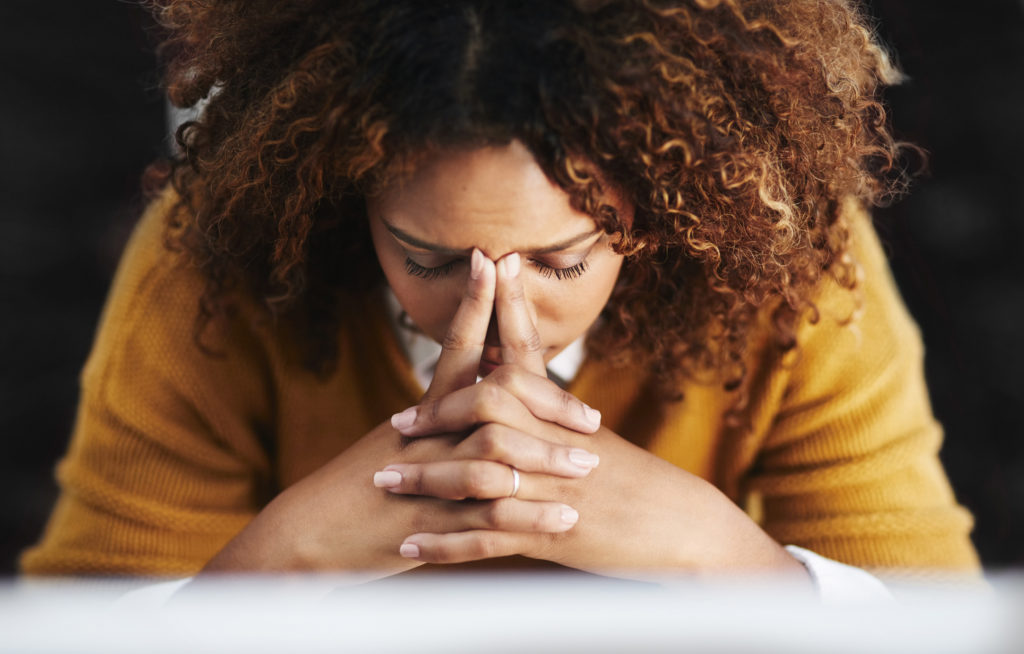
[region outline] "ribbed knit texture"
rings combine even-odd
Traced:
[[[56,470],[62,492],[40,543],[23,554],[21,568],[28,574],[131,574],[188,575],[196,572],[279,491],[305,477],[397,411],[417,403],[419,391],[380,305],[352,305],[339,334],[339,366],[327,380],[304,370],[292,340],[251,303],[241,302],[231,318],[214,323],[202,340],[214,354],[201,352],[192,336],[202,278],[162,245],[163,220],[173,198],[167,195],[151,207],[138,226],[120,265],[91,355],[83,372],[80,406],[69,450]],[[843,562],[881,572],[977,571],[978,561],[968,536],[972,519],[956,502],[937,457],[942,432],[932,416],[923,379],[921,339],[898,296],[869,220],[862,212],[852,211],[854,253],[864,270],[862,317],[850,326],[841,324],[853,308],[850,293],[826,286],[820,296],[821,321],[799,328],[800,354],[781,357],[770,347],[754,346],[750,359],[752,431],[725,428],[722,416],[733,398],[718,385],[686,384],[683,403],[657,403],[642,370],[615,370],[588,359],[568,389],[603,413],[605,425],[659,456],[714,483],[753,514],[774,538]]]

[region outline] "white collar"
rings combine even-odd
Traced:
[[[441,345],[421,332],[403,323],[401,317],[404,310],[389,287],[385,287],[383,294],[390,322],[405,355],[411,366],[416,379],[424,390],[429,386],[441,351]],[[586,335],[581,335],[551,360],[547,365],[548,376],[562,387],[566,386],[577,374],[585,356],[584,340]]]

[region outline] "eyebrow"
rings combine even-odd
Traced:
[[[396,238],[411,246],[440,254],[452,256],[469,255],[473,248],[457,249],[427,242],[417,238],[381,219],[381,221],[389,232]],[[560,242],[548,246],[516,250],[525,254],[534,255],[548,254],[567,249],[582,242],[598,233],[600,228],[568,238]]]

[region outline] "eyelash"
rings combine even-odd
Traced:
[[[431,268],[425,267],[415,262],[410,258],[406,258],[405,263],[405,269],[407,273],[413,276],[428,280],[431,280],[448,275],[457,263],[456,259],[439,266]]]
[[[579,278],[588,269],[588,263],[585,258],[578,263],[565,268],[552,267],[537,261],[531,261],[537,268],[544,277],[549,278],[553,276],[560,280]]]
[[[542,276],[547,278],[554,277],[559,280],[574,279],[579,277],[588,270],[588,261],[584,259],[578,263],[565,268],[559,268],[550,266],[535,260],[529,260],[538,270]],[[454,260],[436,267],[429,268],[416,263],[410,258],[405,259],[405,269],[408,274],[427,280],[432,280],[449,275],[459,260]]]

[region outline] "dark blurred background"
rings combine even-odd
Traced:
[[[137,3],[112,0],[2,0],[0,10],[0,575],[14,573],[17,553],[38,537],[56,495],[52,468],[66,446],[77,398],[77,381],[120,250],[143,204],[139,181],[143,168],[167,147],[164,104],[158,88],[150,19]],[[931,152],[930,173],[918,182],[911,197],[875,214],[901,289],[923,332],[927,350],[927,370],[935,411],[948,433],[942,456],[959,498],[976,515],[975,541],[987,567],[1024,566],[1024,345],[1024,142],[1024,0],[982,0],[970,6],[947,0],[875,0],[869,4],[883,38],[894,47],[910,81],[887,94],[899,135]]]

